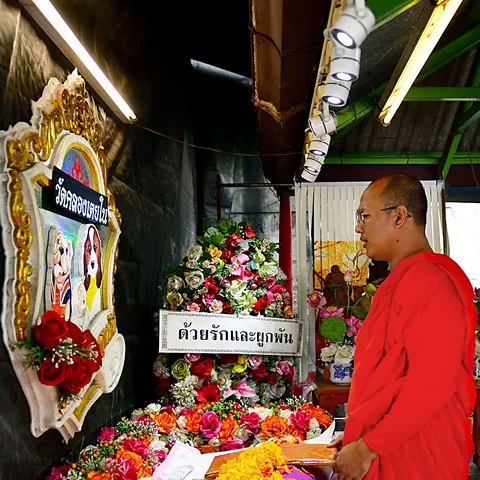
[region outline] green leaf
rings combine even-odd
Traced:
[[[233,222],[229,219],[221,219],[220,221],[219,219],[218,225],[217,227],[219,231],[226,234],[227,233],[231,233],[232,228],[233,226]]]
[[[183,268],[178,265],[168,265],[164,267],[163,274],[166,279],[173,276],[177,276],[182,277],[183,275]]]
[[[202,231],[205,232],[212,226],[207,220],[208,219],[204,218],[202,220]]]
[[[332,342],[338,342],[343,340],[345,336],[347,328],[344,319],[336,316],[332,316],[325,319],[321,325],[320,332],[322,336],[323,336]]]
[[[368,312],[362,309],[355,307],[354,309],[353,307],[353,312],[356,317],[363,320],[364,319],[367,317]]]
[[[215,245],[213,246],[219,247],[223,244],[224,240],[224,236],[220,234],[209,237],[209,240],[210,244]]]

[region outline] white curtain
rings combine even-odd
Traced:
[[[370,182],[357,182],[353,183],[326,183],[298,184],[295,188],[296,235],[297,251],[298,297],[298,313],[300,318],[305,320],[304,337],[304,348],[300,368],[301,378],[305,378],[308,372],[315,368],[315,334],[314,311],[310,309],[306,301],[306,296],[314,287],[314,257],[313,250],[315,245],[330,242],[353,242],[358,241],[358,236],[355,232],[356,220],[355,214],[360,202],[361,195]],[[443,198],[442,194],[443,182],[425,181],[423,185],[428,199],[428,211],[426,231],[427,237],[433,250],[439,253],[444,253],[443,219]]]

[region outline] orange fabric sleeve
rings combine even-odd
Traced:
[[[403,386],[388,412],[371,431],[364,436],[364,440],[371,449],[380,455],[387,455],[396,449],[422,428],[426,422],[433,419],[438,411],[451,400],[458,389],[459,378],[465,378],[461,374],[462,360],[464,356],[469,328],[467,324],[467,309],[462,303],[453,282],[441,268],[433,264],[424,263],[410,268],[400,282],[394,294],[393,305],[397,309],[399,324],[394,327],[400,331],[406,348],[408,360],[408,369]]]

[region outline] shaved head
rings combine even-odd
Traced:
[[[425,191],[420,181],[413,176],[402,174],[392,174],[372,183],[380,182],[385,185],[381,194],[381,197],[385,203],[386,208],[400,205],[404,205],[413,218],[414,222],[419,226],[425,227],[426,223],[428,205]]]

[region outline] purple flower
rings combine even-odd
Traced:
[[[201,355],[200,353],[186,353],[184,356],[185,360],[191,363],[198,361]]]
[[[244,447],[244,444],[242,440],[236,439],[237,440],[232,440],[226,441],[221,444],[220,449],[222,451],[228,451],[233,450],[240,449]]]
[[[275,369],[278,374],[284,376],[288,375],[290,372],[290,366],[289,362],[285,361],[277,361],[275,365]]]
[[[259,367],[263,360],[263,357],[260,355],[253,355],[248,358],[248,366],[253,370],[255,370]]]
[[[221,426],[220,421],[216,414],[212,411],[208,411],[203,414],[200,427],[200,430],[206,438],[215,438],[218,434],[220,430]]]
[[[322,293],[319,291],[315,290],[309,294],[307,294],[307,303],[313,308],[321,308],[326,304],[326,300]]]
[[[101,431],[97,441],[102,442],[106,441],[108,442],[117,437],[121,433],[116,432],[114,427],[103,427]]]
[[[53,467],[50,474],[47,478],[46,480],[63,480],[67,478],[67,473],[68,475],[69,467],[66,465],[64,465],[60,467]]]

